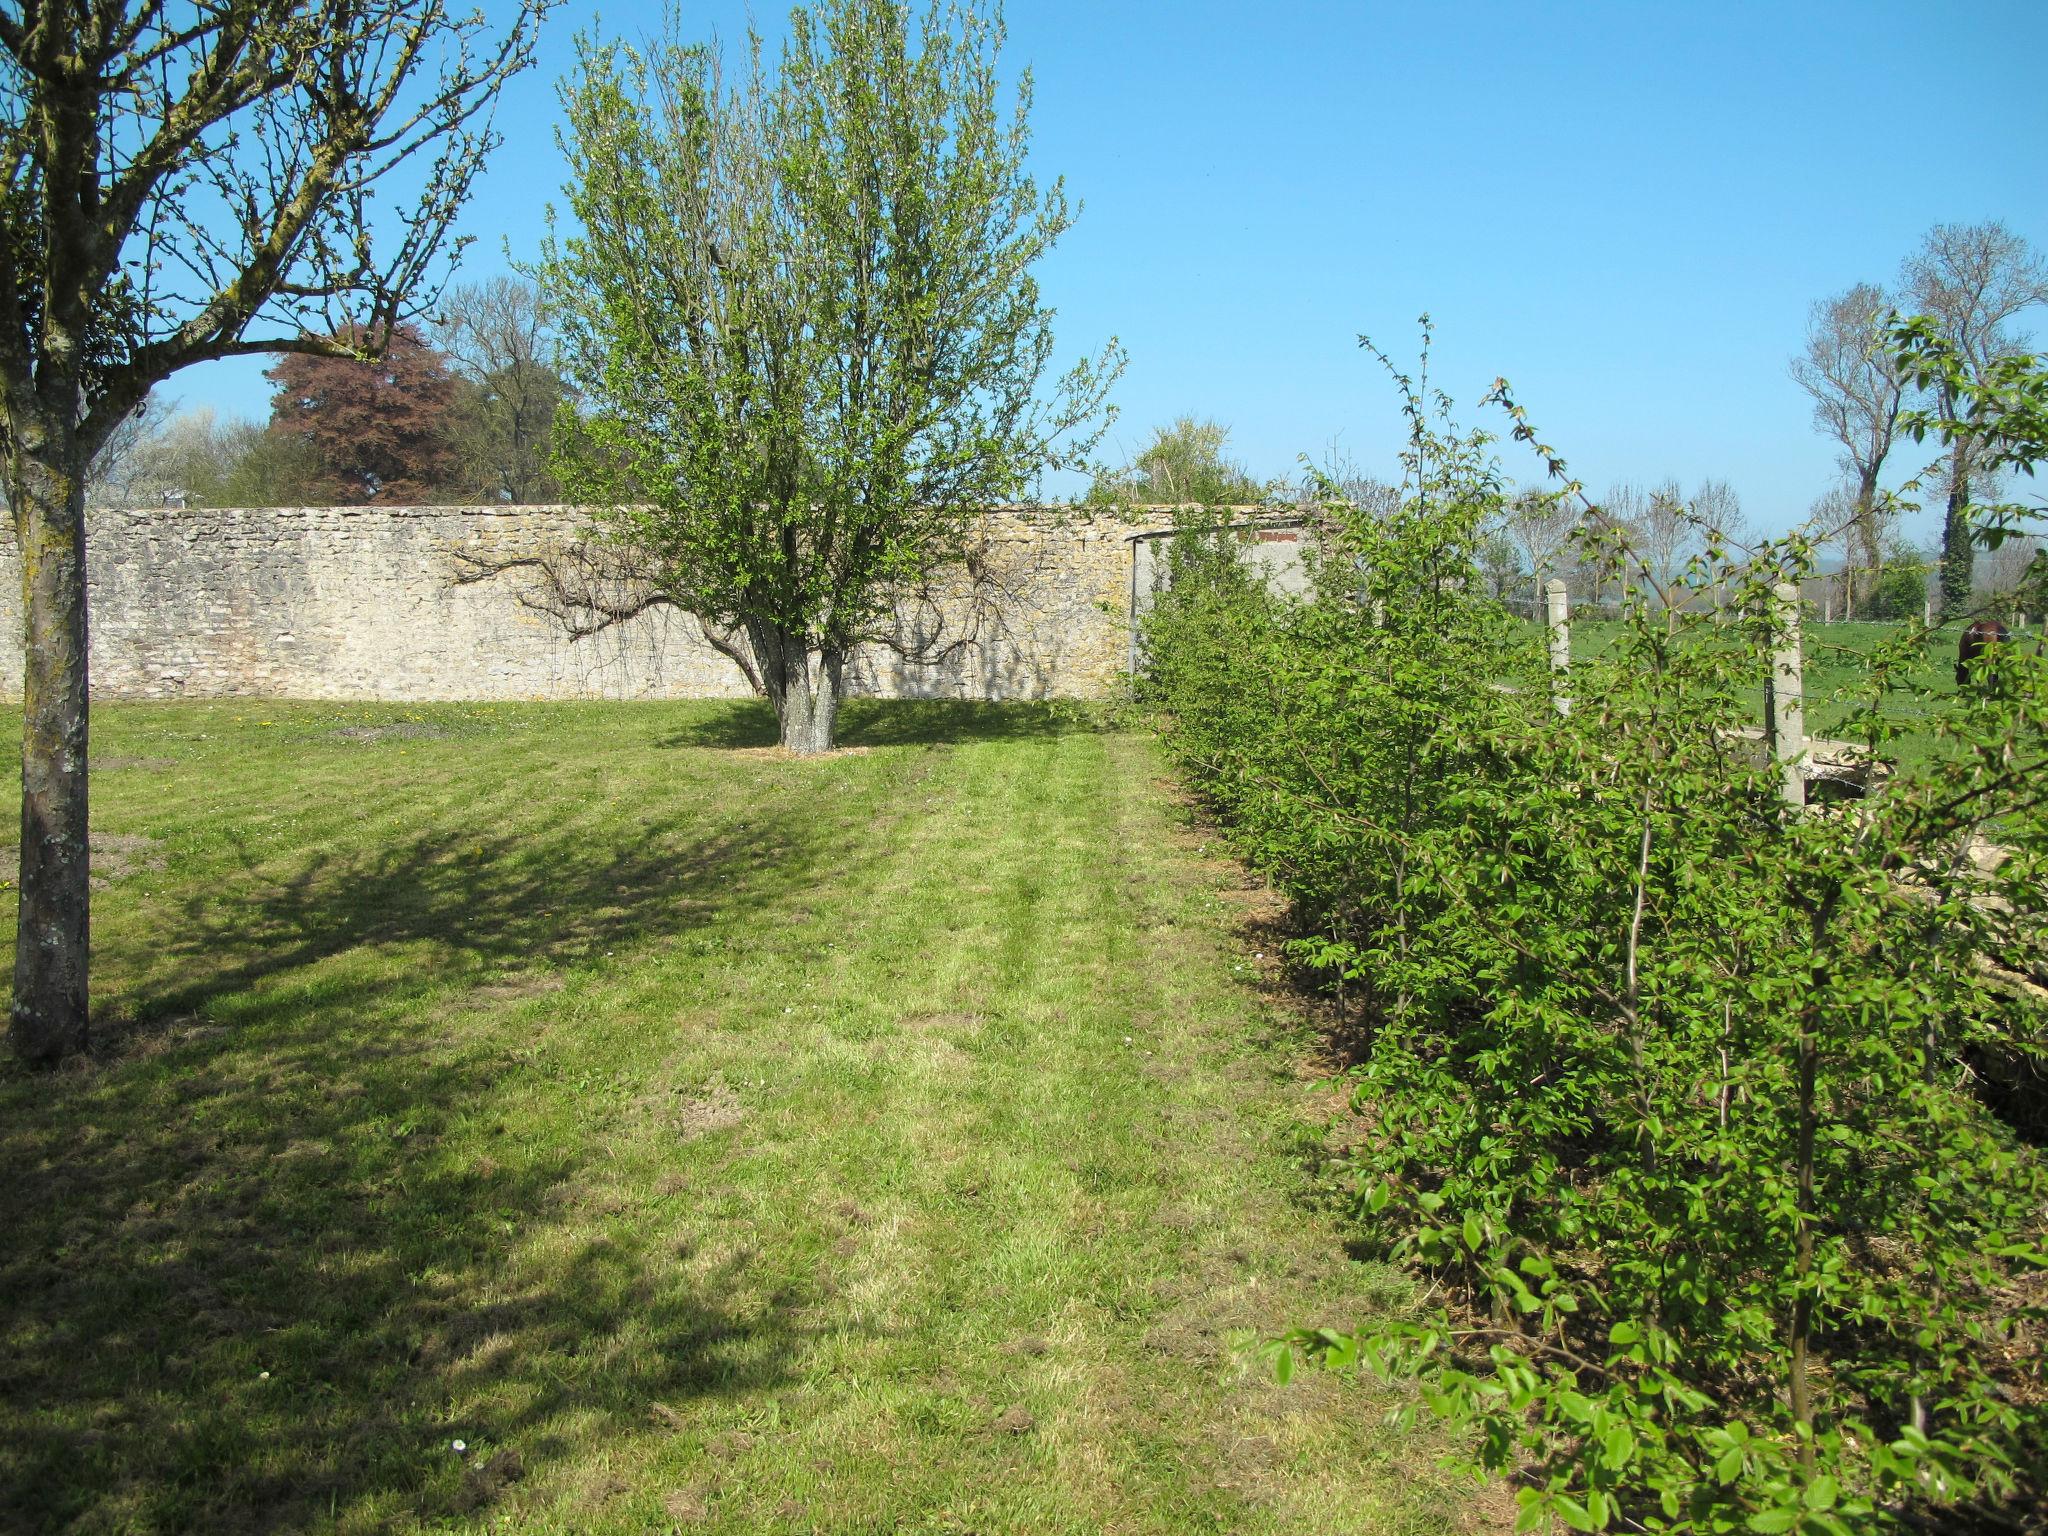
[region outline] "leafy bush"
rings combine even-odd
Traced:
[[[1169,587],[1149,622],[1150,690],[1177,766],[1296,905],[1299,960],[1369,1002],[1370,1029],[1353,1092],[1369,1132],[1351,1153],[1358,1218],[1371,1242],[1431,1275],[1442,1304],[1418,1316],[1290,1335],[1274,1356],[1419,1379],[1425,1405],[1470,1429],[1479,1465],[1521,1472],[1522,1528],[1852,1532],[1901,1526],[1928,1510],[2026,1499],[2048,1439],[2037,1344],[2047,1176],[2040,1157],[1978,1099],[1968,1063],[1986,1051],[2041,1060],[2044,1010],[2026,978],[2040,960],[2048,671],[2036,658],[2001,655],[1995,688],[1943,701],[1944,756],[1855,808],[1791,809],[1744,725],[1768,670],[1770,585],[1811,563],[1796,543],[1744,568],[1711,549],[1686,580],[1721,597],[1681,611],[1634,602],[1615,646],[1570,670],[1568,714],[1557,708],[1540,643],[1485,596],[1477,559],[1502,493],[1486,437],[1451,433],[1402,379],[1412,434],[1406,499],[1390,516],[1330,505],[1311,598],[1270,594],[1241,569],[1227,535],[1193,533],[1175,541]],[[1881,750],[1918,627],[1869,658],[1857,730]],[[1629,562],[1623,534],[1591,534],[1588,559]],[[1986,873],[1972,840],[1993,822],[2007,857]]]
[[[1928,567],[1916,560],[1886,565],[1870,593],[1868,608],[1870,616],[1877,619],[1896,620],[1921,618],[1927,595]]]

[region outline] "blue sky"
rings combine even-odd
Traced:
[[[2048,251],[2048,4],[1512,5],[1018,3],[1010,4],[1008,63],[1035,73],[1034,164],[1042,178],[1062,174],[1085,211],[1040,274],[1067,358],[1119,335],[1130,354],[1111,445],[1134,450],[1153,426],[1189,411],[1230,425],[1233,452],[1264,477],[1337,445],[1364,468],[1388,473],[1400,433],[1390,389],[1355,343],[1360,331],[1409,358],[1424,309],[1437,321],[1436,378],[1478,422],[1477,398],[1502,374],[1579,475],[1596,489],[1621,480],[1726,478],[1764,527],[1787,526],[1833,481],[1833,455],[1786,370],[1812,301],[1861,280],[1887,282],[1930,224],[2000,219]],[[560,181],[553,84],[595,9],[572,0],[551,21],[538,69],[514,84],[499,114],[507,140],[464,219],[476,239],[464,275],[481,276],[531,252]],[[260,362],[195,369],[170,387],[185,404],[267,414]],[[682,3],[687,30],[739,42],[749,14],[743,5]],[[614,4],[602,12],[606,28],[635,34],[659,24],[659,4]],[[772,36],[785,11],[764,3],[755,13]],[[1511,450],[1510,471],[1533,480],[1536,466]]]

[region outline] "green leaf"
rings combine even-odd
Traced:
[[[1596,1531],[1602,1529],[1603,1522],[1596,1522],[1592,1512],[1582,1503],[1560,1492],[1552,1496],[1552,1508],[1569,1528],[1580,1531]]]
[[[1627,1424],[1616,1424],[1607,1433],[1602,1444],[1601,1464],[1611,1471],[1618,1471],[1626,1466],[1634,1452],[1636,1442],[1633,1434]]]

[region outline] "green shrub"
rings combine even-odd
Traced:
[[[1868,599],[1868,612],[1872,618],[1894,620],[1914,619],[1922,616],[1927,595],[1927,567],[1914,561],[1888,565],[1883,569]]]
[[[1150,693],[1178,768],[1295,904],[1300,961],[1368,1002],[1369,1046],[1352,1085],[1369,1133],[1352,1153],[1357,1216],[1369,1241],[1430,1275],[1442,1304],[1420,1316],[1289,1335],[1274,1357],[1419,1378],[1423,1404],[1470,1429],[1480,1466],[1521,1471],[1524,1528],[1848,1532],[1904,1526],[1931,1508],[2027,1498],[2048,1436],[2020,1275],[2043,1265],[2043,1160],[1977,1099],[1967,1062],[1986,1049],[2041,1058],[2042,1007],[1982,956],[2032,966],[2048,849],[2037,786],[2048,783],[2048,668],[2007,654],[2001,688],[1939,700],[1948,752],[1853,812],[1788,809],[1775,771],[1738,732],[1767,673],[1770,636],[1761,623],[1631,604],[1615,645],[1571,670],[1569,714],[1555,709],[1540,640],[1484,596],[1477,556],[1502,492],[1484,436],[1453,436],[1409,393],[1409,491],[1391,517],[1330,505],[1311,598],[1269,595],[1240,568],[1225,536],[1184,536],[1170,557],[1172,583],[1149,622]],[[1796,543],[1765,567],[1737,568],[1712,554],[1688,578],[1731,594],[1731,613],[1765,613],[1772,579],[1811,567]],[[1857,730],[1881,748],[1917,631],[1870,656]],[[2009,857],[1988,875],[1968,856],[1971,837],[1993,819]],[[1592,536],[1587,557],[1619,566],[1631,558],[1620,533]]]

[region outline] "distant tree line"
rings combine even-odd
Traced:
[[[268,422],[222,416],[209,407],[177,411],[152,396],[95,464],[87,499],[97,505],[281,506],[430,503],[533,503],[558,499],[561,489],[548,464],[556,416],[570,395],[556,366],[552,336],[536,290],[521,279],[502,277],[449,289],[427,323],[395,326],[380,359],[295,353],[281,355],[264,376],[276,387]],[[345,327],[333,333],[337,342],[367,353],[371,338]]]
[[[1901,618],[1918,615],[1931,596],[1938,611],[1955,616],[1977,604],[1994,608],[2048,606],[2048,564],[2031,538],[2009,538],[1980,554],[1966,511],[1997,500],[2004,478],[1981,441],[1965,432],[1944,440],[1934,459],[1900,474],[1901,445],[1911,448],[1916,413],[1953,418],[1957,390],[2026,352],[2032,341],[2019,319],[2048,300],[2048,262],[2003,223],[1935,225],[1889,287],[1863,281],[1815,304],[1791,376],[1812,400],[1814,426],[1837,445],[1841,479],[1815,499],[1801,531],[1835,567],[1838,617]],[[1275,513],[1320,498],[1391,509],[1400,498],[1349,459],[1336,454],[1298,479],[1262,480],[1226,451],[1229,427],[1189,412],[1155,431],[1125,464],[1098,472],[1086,499],[1095,506],[1266,506]],[[1596,503],[1601,518],[1626,532],[1641,561],[1630,579],[1646,587],[1670,589],[1694,560],[1754,546],[1761,537],[1726,480],[1709,477],[1686,489],[1675,479],[1614,484]],[[1620,598],[1619,578],[1581,562],[1574,536],[1587,521],[1583,506],[1552,491],[1528,489],[1507,498],[1476,554],[1476,566],[1498,597],[1533,606],[1546,580],[1562,577],[1579,604]],[[1923,315],[1953,352],[1963,385],[1946,378],[1918,386],[1903,373],[1891,327],[1899,315]],[[1944,527],[1938,549],[1920,549],[1904,536],[1901,519],[1924,504],[1941,506]]]

